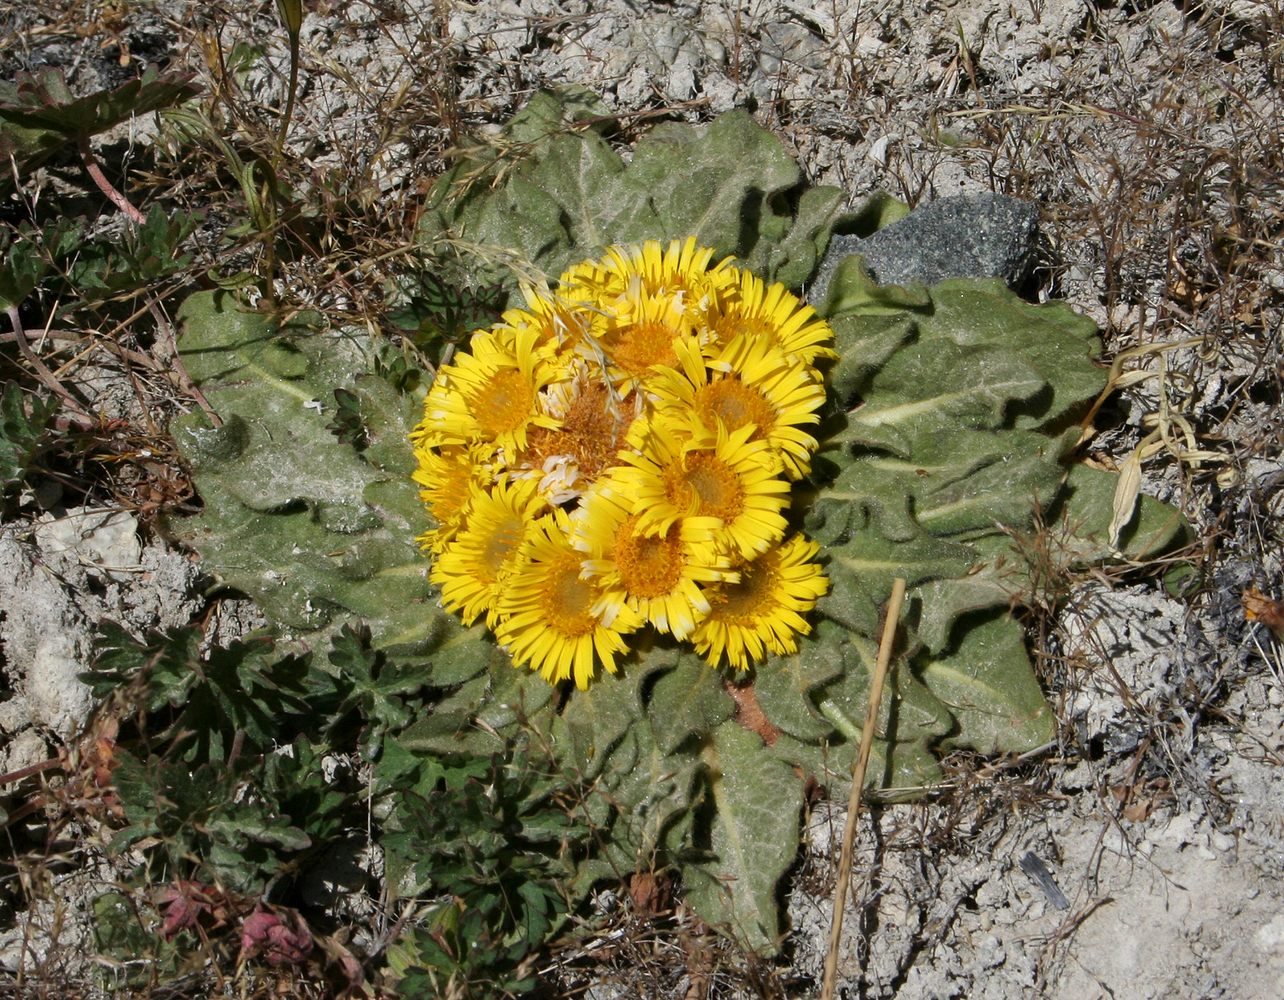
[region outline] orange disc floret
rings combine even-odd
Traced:
[[[777,476],[777,466],[766,442],[750,440],[756,428],[749,425],[729,433],[723,428],[709,444],[684,436],[684,426],[656,423],[638,453],[625,453],[621,458],[630,466],[616,474],[631,489],[639,526],[643,531],[661,533],[683,518],[697,516],[717,519],[713,542],[743,559],[752,559],[782,537],[787,526],[783,513],[789,501],[789,485]]]
[[[685,639],[709,610],[700,585],[727,579],[730,574],[729,559],[712,540],[719,523],[715,517],[684,517],[659,534],[642,531],[626,484],[608,477],[587,494],[575,520],[572,544],[584,554],[583,571],[588,578],[597,580],[603,592],[598,607],[608,613],[618,613],[625,608],[678,639]]]
[[[674,343],[690,336],[693,331],[693,317],[684,306],[681,297],[641,294],[629,298],[607,315],[598,347],[609,363],[614,380],[627,383],[643,381],[657,367],[673,367],[677,362]]]
[[[630,427],[638,415],[641,399],[637,393],[622,395],[604,380],[582,377],[558,386],[557,398],[549,398],[543,405],[560,420],[556,430],[538,426],[529,433],[526,449],[517,461],[523,469],[540,476],[542,489],[553,503],[560,504],[577,498],[616,462]]]

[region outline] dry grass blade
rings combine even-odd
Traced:
[[[894,581],[887,607],[874,675],[872,679],[859,752],[853,770],[846,822],[843,837],[822,991],[822,1000],[832,1000],[836,984],[838,956],[848,884],[850,880],[856,829],[862,792],[871,752],[884,683],[890,666],[901,609],[906,589],[906,580],[898,577]]]

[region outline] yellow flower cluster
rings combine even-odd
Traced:
[[[507,311],[494,327],[474,334],[467,350],[440,368],[426,399],[424,417],[411,436],[419,465],[414,475],[435,526],[418,540],[434,556],[430,574],[445,607],[471,624],[482,617],[518,665],[526,664],[553,683],[572,677],[586,688],[600,665],[611,673],[628,650],[627,637],[647,624],[692,644],[708,662],[744,669],[769,653],[791,653],[810,628],[803,615],[827,589],[813,542],[798,534],[786,538],[790,484],[807,473],[817,442],[812,432],[826,394],[815,362],[833,357],[831,329],[782,285],[768,285],[690,240],[612,249],[601,259],[576,265],[562,275],[555,290],[524,288],[526,306]]]

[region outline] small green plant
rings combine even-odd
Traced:
[[[6,493],[20,483],[34,463],[48,424],[56,408],[54,399],[36,396],[23,390],[16,382],[5,382],[0,390],[0,493]]]
[[[112,90],[102,90],[77,98],[71,91],[61,70],[50,67],[34,75],[26,75],[16,83],[0,82],[0,157],[15,162],[20,176],[44,163],[70,147],[74,147],[91,179],[118,208],[136,222],[142,223],[146,217],[105,177],[89,146],[90,138],[134,117],[170,107],[197,94],[198,90],[187,75],[161,73],[150,67],[139,77]],[[10,184],[14,176],[7,170],[0,182],[0,191]]]
[[[486,756],[427,752],[405,733],[410,716],[403,697],[421,688],[427,676],[369,648],[369,630],[354,626],[337,633],[326,657],[285,655],[265,636],[201,654],[199,629],[189,628],[139,642],[110,624],[101,636],[95,670],[85,678],[103,696],[127,690],[138,714],[111,747],[109,808],[118,826],[107,849],[140,857],[125,887],[98,899],[98,942],[107,954],[133,959],[138,984],[177,969],[201,948],[315,975],[398,983],[407,996],[425,988],[457,995],[521,990],[531,985],[525,962],[553,933],[568,904],[562,888],[589,833],[565,776],[546,773],[518,740]],[[413,915],[388,942],[387,969],[354,955],[329,935],[335,916],[308,907],[298,887],[334,846],[368,839],[385,861],[389,904]],[[378,763],[361,782],[352,765],[378,748]]]
[[[507,291],[497,283],[475,288],[453,284],[429,269],[407,276],[400,288],[394,291],[394,298],[400,304],[391,318],[413,344],[429,357],[438,357],[446,345],[463,343],[473,331],[487,327],[499,318],[507,298]]]
[[[517,750],[487,758],[452,755],[415,756],[391,741],[376,772],[379,787],[389,791],[395,806],[389,832],[383,840],[390,879],[427,901],[417,927],[393,947],[388,959],[402,995],[456,995],[464,985],[485,992],[520,993],[536,984],[527,960],[536,955],[567,911],[566,886],[574,872],[574,853],[582,852],[586,828],[576,821],[574,803],[566,802],[566,780],[538,772],[543,755]]]
[[[841,268],[821,309],[835,333],[837,358],[826,380],[829,397],[812,472],[795,486],[795,521],[817,540],[831,585],[795,653],[767,657],[749,676],[726,678],[666,636],[646,635],[615,674],[563,698],[538,676],[517,670],[481,624],[466,628],[442,609],[414,539],[428,528],[413,484],[407,434],[422,415],[421,402],[373,373],[380,348],[361,335],[298,321],[281,328],[224,295],[197,294],[183,306],[185,358],[225,422],[218,430],[191,416],[174,427],[207,504],[201,517],[176,525],[228,586],[254,596],[280,631],[316,648],[360,618],[371,633],[345,662],[371,721],[362,752],[376,761],[396,729],[399,744],[427,754],[494,754],[525,732],[549,749],[546,769],[593,785],[586,807],[599,837],[597,848],[577,861],[577,885],[664,863],[676,867],[698,912],[752,949],[771,952],[781,937],[775,893],[796,849],[803,774],[841,787],[858,743],[880,609],[896,576],[909,580],[911,613],[880,725],[871,782],[885,797],[917,796],[939,779],[938,755],[953,748],[1020,753],[1052,738],[1052,722],[1010,608],[1030,583],[1012,540],[1040,515],[1065,519],[1082,561],[1109,559],[1111,476],[1072,465],[1078,417],[1102,389],[1093,325],[1062,306],[1029,306],[995,281],[954,281],[932,288],[878,288],[854,259]],[[739,113],[700,127],[664,125],[640,141],[627,164],[584,119],[593,102],[578,95],[537,97],[504,136],[514,159],[483,150],[444,179],[420,226],[426,252],[448,258],[469,241],[512,248],[513,269],[477,264],[478,278],[515,291],[520,276],[557,271],[620,240],[690,236],[769,278],[797,286],[808,279],[837,217],[838,191],[802,188],[798,169],[776,139]],[[1185,527],[1173,511],[1145,504],[1121,542],[1133,553],[1155,552],[1180,538]],[[733,695],[756,700],[767,719],[763,733],[737,722]],[[388,675],[380,653],[409,673]],[[340,417],[324,414],[338,389]]]

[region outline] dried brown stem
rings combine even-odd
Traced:
[[[171,353],[173,370],[183,387],[196,401],[214,428],[222,427],[223,421],[185,367],[179,352],[175,333],[167,317],[157,301],[153,297],[148,296],[148,307],[156,323],[157,330],[164,339]]]
[[[858,756],[854,766],[845,827],[843,837],[821,996],[822,1000],[832,1000],[836,983],[838,954],[848,885],[852,870],[854,841],[864,781],[868,766],[883,688],[890,664],[900,612],[906,589],[906,580],[896,577],[888,603],[875,671],[870,688],[867,710]]]
[[[10,321],[14,339],[23,358],[33,371],[40,382],[61,399],[72,410],[77,414],[92,421],[90,416],[72,394],[64,387],[32,349],[23,328],[17,306],[10,306],[5,310]]]
[[[0,775],[0,786],[16,783],[35,775],[60,766],[63,762],[62,757],[53,757],[37,763]]]

